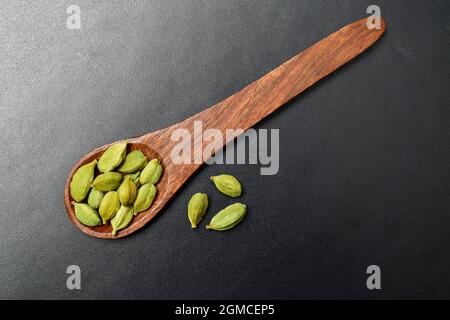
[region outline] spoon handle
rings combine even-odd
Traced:
[[[188,120],[189,123],[196,119],[200,119],[204,121],[203,125],[204,129],[209,127],[223,130],[227,128],[241,128],[245,130],[251,127],[290,100],[358,55],[374,44],[384,31],[385,25],[383,21],[381,29],[368,30],[366,23],[366,19],[362,19],[346,26],[303,51],[235,94]]]
[[[367,19],[363,18],[346,26],[308,48],[233,95],[205,110],[185,120],[170,127],[148,135],[143,138],[150,143],[155,138],[170,142],[163,147],[162,152],[170,156],[170,151],[177,142],[171,142],[171,133],[177,129],[186,129],[192,133],[194,121],[202,121],[202,127],[203,131],[210,128],[215,128],[220,130],[224,138],[223,145],[217,147],[216,151],[235,137],[225,134],[225,129],[241,129],[246,130],[251,127],[290,100],[314,84],[366,50],[378,40],[385,30],[385,22],[381,18],[381,29],[369,29],[366,24]],[[200,165],[192,164],[189,171],[194,170]],[[203,141],[203,148],[211,142]]]

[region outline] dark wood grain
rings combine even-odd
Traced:
[[[65,186],[64,199],[69,217],[73,223],[85,233],[92,236],[102,238],[118,238],[126,236],[141,228],[157,214],[175,194],[190,176],[200,167],[202,163],[184,164],[174,164],[171,159],[171,153],[174,146],[179,141],[172,141],[171,136],[175,129],[186,129],[192,133],[194,121],[202,121],[203,130],[210,128],[219,129],[225,138],[225,130],[239,128],[245,130],[251,127],[287,102],[361,53],[374,44],[385,31],[385,23],[382,19],[380,29],[369,30],[366,25],[366,19],[361,19],[343,28],[298,54],[278,67],[233,95],[200,113],[170,127],[135,138],[128,140],[130,150],[140,149],[150,158],[157,157],[163,164],[165,169],[161,181],[157,184],[158,194],[150,209],[137,215],[129,227],[119,232],[116,236],[112,236],[110,225],[91,228],[83,225],[76,219],[69,192],[69,186],[72,176],[78,167],[98,157],[109,145],[102,146],[94,150],[78,161],[69,174]],[[224,139],[224,145],[235,137],[228,137],[228,140]]]

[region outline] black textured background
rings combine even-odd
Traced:
[[[276,0],[228,1],[8,1],[1,1],[0,16],[0,298],[119,298],[177,299],[248,298],[450,298],[450,158],[449,63],[450,41],[450,1],[377,1],[389,26],[385,36],[375,47],[259,124],[257,128],[280,128],[280,169],[277,176],[261,176],[257,165],[204,166],[159,216],[135,235],[116,241],[99,240],[84,235],[69,222],[63,203],[63,188],[69,169],[83,155],[98,145],[156,130],[179,121],[228,96],[328,34],[353,21],[366,16],[366,8],[375,1],[280,1]],[[251,208],[243,224],[226,233],[208,232],[202,228],[215,212],[232,201],[214,191],[208,177],[226,171],[240,178],[246,191],[242,199]],[[210,193],[211,208],[200,229],[192,232],[185,216],[188,197],[201,190]],[[382,267],[382,291],[366,290],[366,268],[373,263]],[[66,267],[72,264],[81,266],[82,290],[69,291],[66,287]],[[73,3],[81,6],[82,30],[66,29],[66,8]]]

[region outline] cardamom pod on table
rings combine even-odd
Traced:
[[[188,218],[191,224],[191,228],[196,228],[198,223],[201,221],[207,210],[208,206],[209,203],[207,194],[203,193],[195,193],[191,198],[188,204]]]
[[[247,209],[246,204],[236,203],[231,205],[230,205],[220,211],[212,218],[210,222],[206,227],[206,229],[210,229],[218,231],[222,231],[230,229],[237,225],[244,217],[246,215]]]
[[[233,176],[225,174],[224,174],[216,176],[212,176],[211,179],[219,191],[231,197],[237,197],[241,196],[242,192],[242,188],[240,182]]]

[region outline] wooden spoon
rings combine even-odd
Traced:
[[[112,236],[110,224],[96,227],[88,227],[82,224],[76,219],[69,190],[69,185],[73,175],[77,168],[99,157],[110,144],[97,148],[86,155],[77,162],[70,172],[67,179],[64,192],[64,200],[68,215],[71,221],[86,234],[100,238],[118,238],[126,236],[138,230],[150,221],[166,204],[175,194],[191,175],[200,167],[200,163],[184,164],[174,164],[171,159],[171,151],[180,141],[172,141],[171,134],[177,129],[186,129],[192,134],[194,126],[194,121],[202,121],[203,130],[210,128],[217,128],[223,133],[224,145],[236,137],[226,137],[225,130],[238,128],[246,130],[290,100],[364,51],[376,42],[385,31],[385,22],[381,19],[381,28],[369,30],[366,24],[367,19],[365,18],[346,26],[298,54],[278,67],[233,95],[209,108],[181,122],[166,128],[135,138],[129,139],[129,150],[140,149],[149,159],[158,158],[164,166],[164,172],[160,181],[157,185],[158,193],[152,205],[147,211],[139,213],[133,220],[129,227]],[[200,142],[204,147],[210,142]],[[193,149],[192,156],[197,152]]]

